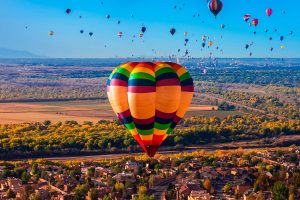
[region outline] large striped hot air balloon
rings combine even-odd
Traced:
[[[210,0],[208,4],[208,6],[210,10],[215,16],[215,18],[222,9],[223,7],[223,5],[222,1],[218,0]]]
[[[194,89],[193,85],[193,81],[188,71],[183,67],[177,64],[169,62],[159,62],[155,63],[147,62],[129,62],[121,65],[114,69],[108,80],[107,87],[107,92],[110,103],[114,111],[118,117],[142,148],[150,157],[154,156],[158,148],[184,116],[193,96]]]

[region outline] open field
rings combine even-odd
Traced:
[[[75,101],[53,102],[45,102],[23,103],[0,103],[0,124],[11,124],[27,122],[42,122],[46,120],[50,120],[53,122],[72,120],[78,121],[80,123],[87,121],[96,122],[100,120],[112,120],[117,119],[111,108],[109,104],[94,100],[88,101]],[[224,117],[230,114],[239,114],[238,112],[234,112],[218,111],[216,106],[199,105],[192,105],[188,111],[187,116],[203,115],[208,116],[217,116]]]

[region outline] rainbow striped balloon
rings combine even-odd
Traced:
[[[169,62],[159,62],[155,63],[147,62],[130,62],[121,65],[114,69],[107,82],[107,94],[111,105],[114,111],[122,123],[123,123],[143,149],[150,157],[154,156],[158,148],[184,116],[192,100],[194,90],[193,81],[188,71],[183,67],[177,64]]]

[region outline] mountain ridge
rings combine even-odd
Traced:
[[[11,49],[3,47],[0,47],[0,58],[4,59],[7,58],[46,58],[46,57],[34,54],[34,53],[28,51],[22,50]]]

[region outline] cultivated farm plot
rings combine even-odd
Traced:
[[[53,102],[45,102],[23,103],[0,103],[0,124],[13,124],[29,122],[30,123],[38,122],[42,122],[46,120],[49,120],[55,123],[60,121],[63,122],[69,120],[74,120],[80,123],[82,123],[86,121],[90,121],[95,123],[101,120],[113,120],[117,119],[110,105],[101,101],[92,100],[90,101],[75,101]],[[188,111],[187,116],[214,116],[223,117],[229,114],[233,114],[232,112],[218,111],[216,106],[202,105],[191,105]]]

